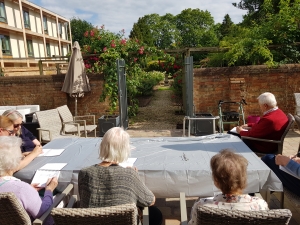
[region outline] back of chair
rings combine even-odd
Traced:
[[[61,118],[63,122],[69,122],[73,121],[73,117],[72,114],[67,105],[62,105],[64,106],[57,107],[57,109]]]
[[[295,120],[294,116],[289,113],[288,112],[287,118],[288,116],[288,124],[281,138],[281,142],[283,143],[285,137],[292,126]]]
[[[296,115],[294,115],[295,121],[297,125],[299,130],[300,130],[300,116]]]
[[[36,114],[41,130],[42,129],[50,130],[52,135],[52,139],[58,136],[60,136],[62,128],[62,123],[57,109],[49,109],[51,110],[37,111]],[[49,133],[44,131],[42,131],[42,140],[49,141],[50,141]]]
[[[1,224],[10,225],[20,224],[25,225],[31,225],[31,221],[29,216],[23,207],[19,202],[14,193],[6,192],[8,193],[0,193],[0,222]]]
[[[300,93],[294,93],[295,101],[295,105],[296,103],[295,108],[295,113],[296,115],[300,115]]]
[[[271,225],[283,225],[288,224],[290,219],[292,216],[291,210],[287,209],[261,210],[259,211],[248,211],[232,210],[213,208],[211,207],[199,206],[197,210],[197,224],[206,225],[210,225],[212,224],[217,225],[232,224],[230,225],[251,224],[259,224],[264,225],[262,224]]]
[[[108,207],[96,208],[54,208],[51,213],[51,214],[54,219],[56,225],[63,225],[67,224],[78,225],[94,225],[98,224],[105,225],[137,225],[137,208],[135,204],[124,204],[122,205]]]

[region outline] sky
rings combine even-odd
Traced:
[[[242,21],[242,16],[247,12],[243,10],[235,8],[232,4],[232,2],[238,2],[241,0],[121,0],[59,0],[28,0],[31,2],[68,19],[75,17],[89,22],[93,25],[99,27],[104,25],[106,30],[117,33],[123,29],[125,30],[125,36],[129,36],[129,35],[134,23],[136,23],[140,17],[155,13],[162,16],[170,12],[173,16],[180,14],[181,11],[188,8],[196,9],[197,8],[204,11],[207,10],[214,18],[215,23],[221,23],[223,20],[225,15],[228,13],[234,23],[238,23]]]

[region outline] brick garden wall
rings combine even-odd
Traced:
[[[65,75],[48,75],[46,76],[33,76],[11,77],[0,77],[0,88],[1,92],[0,99],[0,105],[15,105],[38,104],[42,110],[52,109],[67,104],[74,115],[75,105],[75,99],[68,96],[69,95],[61,91]],[[100,103],[99,98],[102,92],[103,75],[88,74],[92,91],[85,94],[84,98],[78,98],[77,109],[79,115],[94,114],[98,119],[108,108],[107,103]]]
[[[260,115],[260,110],[257,101],[257,97],[264,92],[272,92],[276,97],[279,107],[286,113],[290,113],[294,114],[295,104],[293,93],[300,92],[300,65],[285,65],[275,69],[269,69],[265,66],[258,66],[215,68],[206,68],[194,69],[194,103],[196,112],[209,112],[216,116],[218,115],[218,104],[219,100],[230,101],[240,101],[242,97],[246,100],[247,104],[244,108],[246,119],[248,115]],[[227,108],[223,104],[225,110],[232,110],[236,111],[237,107],[232,108]],[[228,107],[229,104],[225,105]]]

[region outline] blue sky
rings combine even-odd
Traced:
[[[225,15],[229,14],[233,22],[237,23],[242,21],[242,15],[247,12],[233,7],[231,2],[239,2],[239,0],[197,0],[199,1],[191,0],[146,0],[99,0],[29,0],[33,3],[43,7],[60,15],[68,19],[75,17],[85,20],[91,23],[95,26],[105,25],[105,29],[116,33],[124,29],[126,37],[129,35],[134,23],[138,21],[139,17],[143,17],[145,15],[156,13],[162,16],[168,13],[175,15],[179,14],[183,10],[189,8],[198,8],[201,10],[208,10],[214,18],[215,23],[222,22]]]

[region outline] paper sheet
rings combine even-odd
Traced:
[[[67,163],[48,163],[46,164],[39,169],[40,170],[54,170],[58,171],[56,170],[61,170],[63,167],[67,165]]]
[[[299,177],[291,171],[288,169],[280,165],[279,168],[283,171],[291,175],[292,176],[297,177],[295,178],[300,179],[300,177]]]
[[[119,165],[125,168],[128,167],[133,167],[134,162],[138,159],[136,158],[128,158],[128,160],[122,163],[119,163]]]
[[[61,154],[65,149],[43,149],[43,153],[38,156],[38,157],[45,156],[57,156]]]
[[[60,174],[60,171],[50,170],[37,170],[31,183],[35,183],[39,184],[38,187],[45,187],[49,179],[54,178],[52,177],[56,177],[58,178]]]

